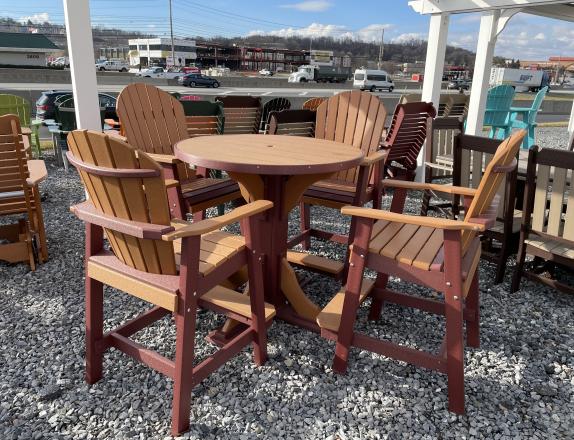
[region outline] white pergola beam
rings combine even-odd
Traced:
[[[79,129],[90,129],[99,131],[102,129],[98,96],[96,72],[94,61],[94,53],[90,15],[89,0],[63,0],[68,50],[70,61],[71,75],[77,127]]]
[[[470,97],[468,114],[467,118],[466,133],[473,135],[481,135],[483,126],[485,108],[494,51],[497,36],[498,24],[501,12],[500,10],[489,10],[482,14],[478,39],[475,65]]]
[[[566,21],[574,22],[574,4],[558,4],[560,5],[530,7],[524,11],[530,14],[535,15]]]
[[[487,10],[516,8],[538,6],[557,5],[571,3],[573,0],[413,0],[408,2],[412,9],[421,14],[453,13],[482,12]]]

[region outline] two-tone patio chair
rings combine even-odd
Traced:
[[[174,156],[174,146],[178,141],[189,138],[188,125],[181,102],[151,84],[135,83],[124,88],[117,99],[117,111],[127,142],[148,154],[162,165],[165,178],[169,180],[168,193],[170,201],[170,210],[174,218],[185,219],[187,214],[192,214],[195,220],[203,219],[206,209],[241,197],[237,184],[229,179],[209,178],[209,170],[199,167],[192,169]]]
[[[291,107],[291,102],[287,98],[280,97],[274,98],[268,101],[263,105],[262,110],[261,116],[260,127],[259,131],[264,134],[267,130],[270,122],[270,116],[272,112],[277,112],[290,109]]]
[[[200,101],[183,101],[179,100],[183,108],[186,120],[187,129],[189,137],[209,135],[223,134],[224,126],[224,113],[222,104],[218,102]]]
[[[315,137],[315,132],[316,112],[311,110],[284,110],[277,112],[271,112],[270,117],[270,122],[268,128],[267,133],[273,135],[283,135],[309,137]]]
[[[316,111],[319,106],[325,101],[329,98],[323,97],[312,97],[314,98],[307,99],[302,105],[302,109],[307,110]]]
[[[385,180],[386,187],[420,190],[430,189],[463,196],[470,199],[464,220],[457,220],[406,215],[402,213],[404,203],[393,204],[395,209],[391,212],[361,207],[349,206],[343,208],[341,213],[352,216],[356,223],[350,257],[350,265],[346,285],[318,315],[317,320],[323,336],[336,342],[333,370],[343,374],[347,369],[349,353],[352,346],[447,374],[448,386],[449,410],[461,414],[465,408],[464,375],[464,325],[466,321],[466,343],[472,347],[479,347],[479,294],[478,267],[481,251],[479,234],[495,223],[498,199],[496,194],[505,174],[516,169],[516,156],[525,132],[520,131],[501,143],[494,157],[488,165],[478,188],[473,189],[435,184]],[[368,296],[372,297],[369,319],[378,320],[385,302],[415,308],[430,313],[445,316],[446,334],[437,354],[408,347],[366,335],[354,330],[357,312],[360,305]],[[444,300],[425,298],[413,294],[399,293],[388,288],[387,283],[390,276],[399,278],[404,282],[417,284],[442,293]],[[363,279],[364,272],[367,268],[377,272],[376,281]]]
[[[86,381],[92,385],[103,377],[103,354],[111,348],[117,349],[173,380],[172,434],[177,435],[189,428],[192,389],[246,346],[253,343],[255,364],[262,365],[266,360],[266,328],[275,314],[275,308],[263,300],[263,255],[257,225],[265,211],[272,207],[272,202],[261,200],[245,205],[223,216],[191,224],[180,221],[171,222],[162,167],[147,154],[118,139],[101,133],[83,130],[70,133],[68,159],[77,169],[90,199],[70,209],[86,225],[85,282],[86,308]],[[195,362],[195,343],[197,315],[200,309],[207,309],[241,322],[248,326],[219,350],[198,363]],[[142,314],[104,333],[103,285],[110,286],[154,305]],[[171,359],[147,348],[129,337],[162,318],[171,315],[176,319],[175,358]],[[244,266],[248,267],[250,296],[244,295],[221,286],[226,279]],[[241,221],[245,237],[230,234],[219,230],[224,226]],[[111,249],[103,247],[104,232]]]
[[[41,201],[38,185],[48,175],[43,161],[39,160],[29,160],[22,138],[19,118],[15,115],[0,116],[0,217],[4,218],[0,224],[0,259],[10,263],[27,262],[34,271],[36,267],[36,261],[41,263],[47,261],[48,255]]]
[[[260,97],[244,96],[218,96],[214,101],[223,103],[225,120],[224,129],[224,134],[258,134],[260,125],[262,110]]]
[[[568,293],[574,293],[574,288],[571,283],[559,281],[534,270],[527,270],[525,266],[526,254],[548,263],[560,266],[571,272],[574,268],[574,152],[547,148],[539,150],[536,145],[529,151],[523,214],[516,268],[512,282],[511,291],[518,291],[523,276]]]
[[[511,128],[527,129],[527,136],[523,142],[523,148],[527,149],[531,147],[535,144],[535,129],[537,126],[536,118],[548,90],[548,85],[539,90],[534,99],[531,106],[523,108],[519,107],[510,107],[510,124]]]
[[[511,131],[510,114],[510,110],[515,94],[515,88],[509,85],[500,85],[489,89],[487,96],[483,126],[490,127],[489,136],[491,138],[503,139],[508,137]]]
[[[30,148],[35,147],[37,156],[41,156],[41,147],[39,137],[39,127],[42,123],[31,119],[31,107],[30,102],[20,96],[9,94],[0,94],[0,116],[11,114],[17,115],[20,121],[20,125],[22,129],[22,134],[25,138],[25,145]]]

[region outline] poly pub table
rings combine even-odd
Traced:
[[[358,166],[364,156],[360,150],[338,142],[304,137],[247,134],[243,135],[203,136],[180,141],[175,146],[175,154],[177,158],[192,165],[226,171],[231,178],[238,182],[242,195],[247,202],[262,199],[271,201],[275,204],[262,223],[260,233],[264,239],[266,262],[264,283],[266,300],[275,305],[278,317],[288,322],[313,330],[317,329],[315,318],[321,310],[305,294],[299,285],[294,271],[286,259],[288,226],[288,214],[299,201],[305,190],[314,183],[327,178],[336,172]]]

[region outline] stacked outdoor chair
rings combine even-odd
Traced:
[[[140,83],[135,83],[124,88],[117,99],[117,111],[127,142],[150,155],[153,159],[161,163],[164,171],[164,177],[169,180],[168,194],[170,202],[170,210],[174,218],[185,219],[188,213],[193,215],[195,221],[204,218],[205,209],[240,198],[238,185],[230,179],[220,179],[208,177],[210,171],[199,167],[192,169],[174,157],[174,146],[177,142],[190,137],[186,118],[181,103],[167,93],[152,85]]]
[[[307,100],[303,103],[302,108],[302,109],[307,110],[316,111],[319,106],[325,101],[328,99],[324,97],[315,97]]]
[[[394,198],[398,191],[433,189],[470,198],[464,220],[459,220],[403,215],[403,196],[391,212],[361,207],[347,206],[342,209],[343,214],[352,216],[356,223],[350,257],[350,264],[346,285],[318,315],[317,322],[324,337],[336,341],[333,369],[340,374],[346,371],[351,346],[445,373],[448,378],[449,410],[460,414],[464,412],[464,325],[466,321],[466,343],[472,347],[479,347],[479,293],[478,266],[481,250],[479,234],[495,222],[498,199],[496,192],[505,174],[516,169],[516,156],[525,132],[520,131],[501,143],[487,168],[477,189],[388,180],[384,181],[386,187],[395,187]],[[426,312],[445,316],[446,335],[437,354],[414,349],[369,336],[354,330],[357,312],[360,305],[368,296],[372,297],[369,319],[378,320],[385,302],[416,308]],[[444,300],[424,298],[418,295],[396,292],[387,287],[388,277],[398,277],[404,282],[417,284],[442,293]],[[367,268],[378,272],[375,283],[362,277]]]
[[[267,133],[273,135],[283,135],[309,137],[315,137],[315,130],[316,112],[311,110],[285,110],[281,111],[270,112],[270,121]]]
[[[450,117],[457,117],[465,120],[467,116],[468,111],[469,101],[470,95],[464,94],[448,94],[450,95],[445,95],[447,98],[446,106],[443,114],[441,115],[439,109],[439,116]]]
[[[259,131],[264,134],[267,130],[270,122],[270,116],[272,112],[278,112],[283,110],[287,110],[291,108],[291,103],[288,99],[281,97],[277,97],[279,98],[274,98],[268,101],[263,105]]]
[[[523,143],[523,148],[527,149],[531,147],[535,144],[535,129],[537,126],[536,118],[548,90],[548,86],[544,86],[536,95],[531,106],[526,108],[514,107],[509,108],[511,112],[510,117],[510,124],[511,128],[526,129],[528,134]]]
[[[337,209],[348,204],[362,206],[371,201],[375,207],[380,207],[382,195],[382,171],[386,154],[379,150],[387,112],[378,97],[366,92],[356,90],[337,94],[321,104],[316,112],[315,137],[344,143],[363,152],[365,157],[362,163],[359,167],[339,172],[330,179],[315,183],[304,193],[300,206],[301,217],[300,224],[301,232],[290,241],[290,247],[302,242],[304,249],[309,249],[311,237],[347,244],[349,239],[347,235],[311,228],[311,205],[320,206]],[[304,253],[290,252],[287,259],[292,263],[308,267],[311,258]],[[336,262],[324,270],[336,277],[344,276],[344,268]]]
[[[41,263],[47,261],[48,256],[46,239],[40,195],[38,187],[39,182],[45,178],[47,174],[44,162],[40,160],[29,160],[22,140],[21,129],[18,116],[14,115],[0,116],[0,217],[11,219],[0,222],[0,260],[12,263],[26,261],[34,271],[37,261]]]
[[[501,85],[492,88],[488,91],[483,125],[491,127],[488,137],[500,139],[506,138],[511,133],[510,110],[515,94],[515,88],[509,85]]]
[[[218,102],[214,103],[207,101],[179,101],[182,105],[186,119],[187,129],[189,137],[193,137],[205,135],[214,135],[223,133],[224,125],[224,113],[222,104]]]
[[[539,150],[536,145],[529,151],[524,202],[524,209],[516,267],[512,283],[511,292],[518,291],[523,276],[568,293],[574,293],[574,286],[539,273],[535,270],[525,270],[525,255],[530,255],[548,264],[557,265],[571,272],[574,268],[574,152],[547,148]]]
[[[171,222],[161,166],[147,154],[114,137],[91,131],[74,131],[68,137],[70,149],[68,159],[78,170],[90,199],[70,209],[86,226],[86,381],[92,385],[103,377],[103,355],[109,348],[115,348],[172,379],[174,384],[172,415],[172,434],[178,435],[190,427],[191,390],[210,374],[238,353],[247,345],[253,343],[255,364],[262,365],[266,360],[266,328],[275,314],[274,307],[264,302],[261,242],[255,228],[263,213],[273,206],[271,202],[262,200],[245,205],[223,216],[191,224],[179,221]],[[248,326],[217,352],[196,364],[194,344],[198,309],[208,309],[243,323]],[[153,308],[104,334],[103,285],[111,286],[151,304]],[[169,359],[132,340],[130,336],[168,315],[174,315],[176,331],[175,359]],[[245,265],[249,276],[249,297],[219,285]],[[241,221],[246,238],[223,232],[220,228]],[[104,232],[109,242],[110,251],[103,247]]]
[[[386,160],[385,169],[386,175],[392,178],[397,178],[407,180],[414,180],[416,175],[417,163],[417,158],[426,139],[428,130],[431,122],[436,116],[436,111],[431,103],[421,102],[412,102],[404,104],[398,104],[395,109],[390,127],[385,140],[382,144],[382,148],[388,151],[388,156]]]
[[[11,114],[17,115],[19,117],[20,123],[25,140],[25,145],[30,148],[35,146],[37,157],[41,156],[41,149],[39,137],[39,121],[31,120],[31,107],[30,102],[19,96],[7,94],[0,94],[0,116]]]
[[[244,96],[220,96],[216,98],[216,102],[222,102],[224,109],[225,122],[224,127],[224,134],[257,134],[259,131],[262,110],[260,97]]]

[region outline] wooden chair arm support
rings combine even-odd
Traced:
[[[80,220],[129,235],[134,237],[146,239],[162,239],[164,235],[174,230],[174,227],[170,225],[159,225],[134,221],[110,216],[104,214],[98,211],[91,202],[87,201],[71,207],[70,211],[76,215]]]
[[[105,134],[111,137],[122,140],[123,142],[127,142],[127,137],[120,134],[120,132],[116,130],[104,130],[104,134]]]
[[[462,221],[447,219],[422,216],[414,216],[369,208],[356,207],[348,205],[341,208],[342,214],[347,215],[369,218],[376,220],[383,220],[400,223],[410,224],[437,229],[448,230],[460,230],[485,231],[484,225]]]
[[[46,179],[47,175],[47,171],[44,160],[29,160],[27,161],[29,172],[29,176],[26,180],[27,186],[35,186],[40,182]]]
[[[166,189],[172,188],[180,186],[180,182],[178,180],[172,179],[165,179],[164,182]]]
[[[146,153],[146,154],[157,162],[161,163],[170,164],[176,164],[182,162],[173,155],[161,154],[150,153]]]
[[[383,163],[386,159],[388,155],[388,151],[386,150],[378,150],[368,155],[363,158],[360,164],[362,166],[371,166],[378,162],[383,161]]]
[[[385,179],[383,182],[383,186],[388,187],[402,188],[412,190],[431,190],[437,192],[460,195],[465,196],[472,197],[476,194],[477,190],[474,188],[461,187],[457,186],[426,183],[406,181],[390,179]]]
[[[167,233],[162,236],[162,239],[166,241],[173,241],[181,238],[193,236],[199,236],[219,229],[230,224],[235,223],[242,219],[261,213],[273,207],[273,203],[266,200],[259,200],[239,207],[224,215],[200,221]]]

